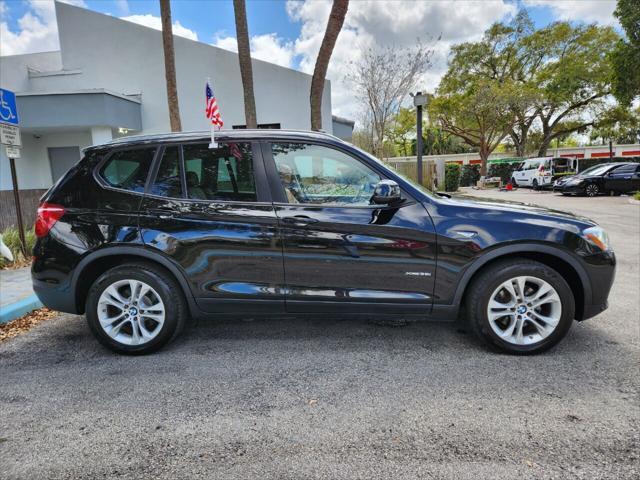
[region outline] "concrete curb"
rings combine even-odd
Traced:
[[[33,294],[28,297],[22,299],[16,302],[0,307],[0,324],[7,323],[35,310],[44,306],[43,305],[35,294]]]

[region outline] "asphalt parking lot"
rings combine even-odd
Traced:
[[[17,338],[0,344],[0,478],[75,478],[279,478],[538,478],[631,479],[640,476],[639,348],[640,344],[640,206],[629,203],[628,197],[574,198],[522,190],[515,192],[472,192],[478,196],[527,201],[592,217],[608,230],[620,262],[608,312],[574,327],[559,347],[537,357],[513,357],[489,352],[455,324],[428,323],[399,326],[352,321],[298,319],[286,320],[200,322],[161,353],[135,358],[114,355],[94,342],[82,317],[62,315]]]

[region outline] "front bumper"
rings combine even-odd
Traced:
[[[584,194],[585,190],[584,189],[584,185],[563,185],[561,190],[559,190],[563,193],[574,194]]]
[[[577,320],[585,320],[593,317],[597,315],[608,308],[608,297],[615,278],[616,266],[616,258],[614,252],[609,251],[585,257],[586,271],[589,280],[591,293],[591,298],[585,298],[582,311],[582,315],[578,315]]]

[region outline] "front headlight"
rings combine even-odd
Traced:
[[[596,246],[603,251],[610,250],[610,242],[608,234],[599,226],[595,226],[583,230],[583,237],[591,244]]]

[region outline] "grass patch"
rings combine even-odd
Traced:
[[[26,259],[21,252],[20,243],[19,232],[16,227],[10,227],[2,232],[2,240],[6,246],[10,249],[14,257],[14,261],[10,262],[3,257],[0,257],[0,268],[18,268],[29,264],[31,260],[30,254],[36,242],[36,237],[33,228],[27,229],[25,231],[26,245],[28,256]]]

